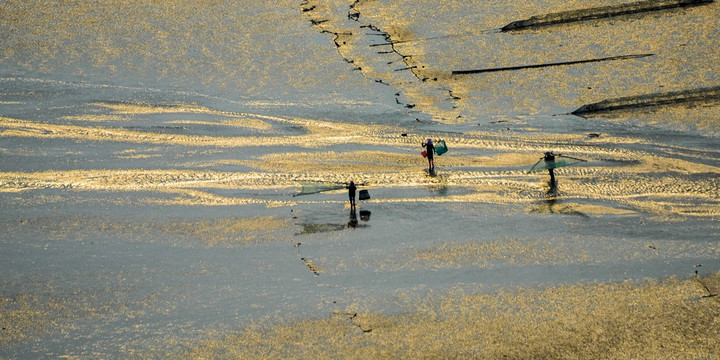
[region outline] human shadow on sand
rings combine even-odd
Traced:
[[[542,200],[540,205],[533,208],[528,213],[537,214],[556,214],[571,215],[583,217],[590,217],[583,213],[573,209],[570,205],[564,204],[555,197],[544,200]]]
[[[579,216],[588,218],[589,216],[583,213],[573,209],[570,205],[564,204],[558,198],[558,193],[557,182],[549,182],[549,188],[546,193],[546,199],[539,201],[540,205],[533,208],[528,212],[532,214],[558,214]]]
[[[358,212],[351,209],[348,221],[345,223],[308,223],[300,224],[303,226],[303,230],[296,235],[298,235],[340,231],[347,229],[364,228],[368,227],[371,225],[360,223],[358,220]],[[359,210],[360,221],[367,222],[370,220],[371,212],[368,210]]]

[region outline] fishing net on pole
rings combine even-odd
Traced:
[[[560,155],[555,155],[552,160],[542,159],[535,164],[528,172],[528,173],[536,171],[559,168],[560,167],[568,166],[583,162],[586,162],[586,160]]]
[[[343,189],[346,187],[343,183],[332,182],[314,181],[298,181],[302,187],[301,191],[293,196],[296,196],[312,194],[328,191]]]

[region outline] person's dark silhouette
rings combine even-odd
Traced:
[[[354,182],[355,181],[350,181],[349,185],[347,186],[350,205],[353,212],[356,208],[356,203],[355,199],[356,193],[357,188]]]
[[[427,139],[427,141],[420,144],[426,148],[426,155],[428,162],[428,170],[432,172],[434,169],[434,155],[435,149],[433,144],[432,139]]]
[[[554,168],[555,156],[553,152],[549,151],[550,152],[545,152],[544,159],[548,168],[549,173],[550,177],[550,184],[551,188],[555,187],[556,183],[555,177],[554,174]]]

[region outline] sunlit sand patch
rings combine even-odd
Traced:
[[[233,117],[232,119],[217,121],[187,120],[177,120],[165,121],[164,124],[179,125],[195,125],[218,126],[225,126],[238,127],[257,130],[268,130],[272,128],[272,125],[263,120],[246,117]],[[116,122],[125,121],[134,116],[147,113],[134,114],[130,113],[123,113],[118,115],[114,114],[107,115],[105,114],[90,114],[70,116],[65,116],[61,119],[90,122]],[[165,114],[162,112],[156,112],[159,114]]]
[[[292,175],[282,174],[242,173],[171,170],[72,170],[29,173],[0,173],[0,192],[11,193],[43,189],[60,189],[79,192],[90,191],[116,192],[121,191],[131,192],[138,191],[149,192],[147,197],[140,197],[141,201],[157,204],[192,205],[237,205],[264,204],[272,207],[294,204],[289,196],[287,201],[242,195],[234,196],[213,194],[212,190],[266,190],[274,193],[278,191],[288,191],[288,196],[297,185]],[[177,195],[169,198],[164,194]],[[151,195],[163,195],[158,198]]]
[[[655,196],[641,196],[622,199],[620,202],[632,207],[638,211],[653,214],[667,221],[680,221],[685,217],[697,217],[716,218],[720,217],[720,212],[717,201],[712,202],[701,199],[697,199],[678,196],[680,198],[669,198],[657,195]]]
[[[246,357],[317,358],[330,354],[334,357],[357,359],[370,357],[391,358],[566,358],[587,357],[603,359],[621,358],[712,357],[720,346],[717,319],[720,315],[718,304],[695,279],[670,279],[665,281],[627,282],[616,284],[585,284],[565,285],[539,289],[523,288],[475,295],[462,290],[406,299],[406,312],[394,315],[383,314],[371,309],[341,308],[324,318],[249,325],[245,329],[220,335],[211,334],[199,345],[182,353],[182,357],[204,358],[224,355]],[[701,278],[703,282],[717,285],[720,278],[716,275]],[[693,341],[688,342],[688,334],[692,334]]]
[[[410,79],[396,70],[406,67],[399,55],[392,52],[387,46],[381,47],[373,47],[384,42],[383,35],[370,25],[363,22],[360,14],[362,2],[344,1],[328,1],[306,0],[303,6],[304,12],[314,26],[331,35],[334,44],[340,56],[351,65],[365,77],[370,80],[387,84],[392,84],[402,79]],[[400,23],[403,19],[395,19]]]
[[[115,155],[118,159],[141,159],[156,158],[164,156],[158,152],[158,149],[146,149],[143,153],[135,149],[127,149]]]
[[[187,206],[232,206],[255,205],[264,205],[269,208],[288,206],[292,206],[298,203],[295,199],[286,201],[280,200],[271,200],[259,198],[245,197],[235,197],[221,196],[204,191],[184,189],[177,189],[175,190],[165,190],[164,192],[179,195],[170,199],[165,199],[149,198],[143,201],[149,204],[163,205],[168,206],[176,206],[180,205]]]
[[[78,170],[25,173],[0,173],[0,191],[8,193],[41,189],[70,189],[78,191],[154,191],[160,193],[175,193],[176,197],[169,199],[148,199],[152,203],[194,205],[239,205],[262,204],[273,207],[317,200],[296,198],[281,199],[258,196],[234,196],[214,194],[212,189],[261,190],[291,194],[300,187],[300,180],[365,183],[371,188],[462,187],[472,191],[465,194],[411,197],[373,198],[373,202],[396,203],[429,202],[462,203],[523,204],[530,206],[536,201],[546,198],[543,187],[546,174],[528,175],[525,170],[495,171],[443,171],[437,176],[419,176],[419,171],[411,170],[415,165],[402,163],[413,159],[410,155],[396,154],[390,162],[373,165],[350,161],[357,153],[308,154],[307,162],[286,161],[284,155],[273,155],[265,158],[271,160],[254,164],[274,172],[223,172],[188,170]],[[706,176],[712,168],[698,167],[703,172],[662,175],[636,171],[632,165],[623,171],[571,167],[558,170],[560,198],[586,199],[590,201],[603,200],[605,204],[585,207],[593,213],[617,214],[627,211],[637,211],[670,216],[718,216],[718,210],[714,210],[719,201],[716,191],[720,185],[713,176]],[[359,154],[380,158],[388,157],[384,152],[363,152]],[[682,169],[691,170],[694,164],[686,164]],[[545,212],[551,210],[535,206],[537,211]],[[511,160],[516,155],[508,155]]]
[[[419,149],[419,143],[426,137],[445,138],[451,149],[488,149],[496,152],[511,149],[522,152],[522,157],[516,157],[518,164],[511,164],[510,159],[502,161],[506,155],[496,156],[493,162],[502,165],[518,165],[525,162],[530,163],[532,151],[540,154],[548,149],[550,143],[562,141],[569,144],[552,146],[556,151],[576,154],[582,156],[618,159],[637,159],[638,155],[625,150],[616,150],[610,147],[594,148],[594,152],[588,152],[586,147],[571,145],[572,141],[580,141],[600,144],[600,140],[588,140],[580,135],[565,136],[564,138],[521,138],[482,132],[453,136],[421,135],[399,136],[401,130],[392,127],[343,124],[334,124],[327,122],[298,119],[285,119],[285,123],[295,124],[307,129],[307,134],[294,136],[260,137],[241,137],[197,136],[181,134],[166,134],[129,130],[121,128],[109,128],[46,124],[0,117],[0,125],[6,129],[0,135],[7,136],[50,138],[64,138],[101,141],[118,141],[138,143],[207,147],[237,147],[251,145],[256,146],[291,145],[314,148],[339,144],[349,144],[394,146],[404,150]],[[601,143],[615,144],[637,142],[639,139],[620,139],[604,136]],[[438,159],[451,163],[472,162],[472,158],[463,159],[452,156]],[[689,153],[691,149],[678,149],[678,154]]]
[[[89,122],[99,122],[97,123],[106,122],[118,122],[125,121],[129,118],[125,115],[105,114],[85,114],[83,115],[63,116],[62,119],[69,120]]]
[[[563,169],[562,174],[579,177],[578,182],[573,184],[574,192],[597,195],[605,194],[612,197],[620,198],[624,197],[655,196],[663,194],[677,198],[703,198],[707,201],[718,200],[717,190],[720,185],[713,173],[674,173],[662,172],[658,173],[650,172],[626,172],[598,170],[581,170]]]
[[[66,188],[81,190],[126,191],[141,190],[155,190],[160,191],[178,189],[212,188],[217,189],[266,189],[283,188],[296,185],[294,176],[287,174],[272,174],[248,172],[241,173],[185,170],[80,170],[52,171],[29,173],[20,173],[12,172],[0,173],[0,188],[7,190],[12,189],[29,189]]]
[[[605,206],[601,205],[587,204],[570,204],[572,210],[578,212],[582,214],[591,215],[631,215],[636,214],[636,211],[631,210],[618,207]]]
[[[131,115],[150,114],[190,113],[201,113],[206,114],[219,113],[206,107],[188,104],[166,105],[153,105],[133,103],[113,103],[101,102],[93,104],[99,107],[103,107],[112,110],[117,114]]]
[[[298,173],[303,172],[310,172],[317,173],[319,177],[326,177],[324,173],[335,174],[339,173],[354,174],[361,174],[366,178],[373,178],[372,174],[392,172],[405,172],[415,170],[424,166],[426,162],[419,154],[420,146],[417,153],[412,154],[395,152],[373,151],[356,151],[339,153],[334,151],[323,153],[290,153],[265,155],[258,161],[241,162],[246,165],[269,171],[281,171]],[[437,157],[436,162],[445,168],[462,167],[473,167],[477,168],[516,165],[513,161],[516,157],[509,155],[501,155],[498,163],[494,158],[486,157],[455,156]],[[387,177],[388,173],[382,176]]]
[[[344,173],[348,174],[385,172],[406,170],[411,167],[417,167],[417,156],[395,153],[374,151],[338,152],[331,151],[324,153],[297,153],[271,154],[262,156],[261,161],[248,161],[243,164],[269,171],[296,172],[311,172],[320,174],[327,173]]]
[[[258,130],[269,130],[273,126],[264,121],[256,119],[249,119],[239,118],[231,120],[224,120],[220,122],[203,121],[193,120],[176,120],[165,122],[168,124],[191,125],[199,125],[216,126],[220,125],[225,126],[229,126],[246,128]]]
[[[252,166],[272,173],[245,173],[241,174],[178,170],[158,171],[50,172],[26,174],[9,173],[2,176],[5,180],[2,187],[5,192],[45,188],[70,188],[82,190],[194,189],[215,188],[271,189],[292,188],[299,179],[346,181],[351,177],[366,181],[375,186],[398,187],[433,186],[441,179],[445,186],[465,186],[479,189],[476,194],[438,199],[416,198],[402,201],[482,201],[494,203],[526,202],[538,197],[528,194],[538,188],[533,180],[545,175],[526,175],[521,164],[530,167],[549,143],[555,142],[554,150],[580,155],[592,160],[586,166],[560,170],[564,194],[580,198],[606,199],[644,211],[671,213],[672,209],[639,202],[638,198],[656,199],[669,196],[697,199],[706,204],[695,210],[689,209],[693,202],[683,202],[678,208],[687,207],[678,214],[714,216],[711,206],[718,200],[712,195],[719,185],[706,175],[718,173],[718,167],[702,164],[698,154],[702,149],[667,147],[674,157],[683,156],[683,160],[666,158],[623,149],[615,149],[614,144],[629,144],[647,140],[606,136],[591,139],[584,135],[528,136],[501,135],[481,131],[464,134],[445,134],[451,149],[462,150],[482,149],[491,150],[490,154],[481,156],[447,156],[438,158],[442,176],[436,179],[419,177],[409,169],[424,166],[424,160],[416,153],[420,140],[438,135],[416,134],[399,135],[402,130],[393,127],[335,123],[303,119],[264,118],[260,116],[264,124],[277,123],[290,124],[306,130],[304,135],[260,138],[247,137],[233,138],[150,133],[117,129],[46,124],[0,117],[0,124],[7,129],[1,135],[16,136],[106,140],[197,146],[233,147],[250,142],[259,145],[297,145],[309,148],[318,148],[338,144],[381,145],[395,148],[399,151],[362,150],[347,152],[314,153],[310,152],[270,154],[255,160],[219,160],[214,163],[232,163]],[[235,199],[198,191],[195,199],[204,204],[238,204],[263,203],[275,206],[285,203],[256,199]],[[592,166],[593,158],[605,161],[625,161],[626,165],[607,170]],[[504,171],[455,171],[456,166],[482,169],[486,167],[514,167],[518,170]],[[129,153],[118,155],[130,159],[148,158],[152,153]],[[189,201],[178,196],[175,201],[185,204]],[[277,172],[299,174],[295,176],[285,176]],[[584,143],[593,143],[591,151]]]
[[[373,126],[336,123],[303,119],[285,119],[284,123],[297,125],[307,130],[306,134],[291,136],[264,137],[246,136],[225,137],[221,136],[208,136],[177,134],[164,134],[115,128],[91,127],[83,126],[48,124],[4,117],[0,117],[0,128],[5,128],[0,134],[0,136],[77,139],[87,141],[108,141],[204,147],[212,146],[219,147],[243,147],[249,144],[256,146],[300,146],[308,148],[315,148],[332,145],[353,143],[369,145],[382,145],[384,136],[382,134],[393,128],[384,126]]]
[[[29,173],[2,173],[3,187],[35,189],[50,188],[71,188],[83,190],[104,190],[108,191],[121,190],[161,189],[171,187],[179,187],[196,185],[202,183],[209,184],[233,179],[230,174],[224,174],[208,172],[202,173],[173,170],[162,171],[158,170],[70,170],[66,171],[53,171]]]
[[[635,165],[632,169],[642,172],[655,172],[659,173],[668,172],[679,172],[685,174],[696,174],[700,173],[715,174],[720,174],[720,167],[707,165],[676,158],[672,158],[652,156],[647,156],[642,159],[642,163]]]
[[[634,159],[640,155],[627,149],[617,147],[617,145],[629,143],[637,143],[640,139],[614,137],[605,135],[600,141],[581,134],[543,134],[518,136],[514,135],[505,135],[501,133],[486,131],[473,131],[460,135],[447,135],[435,134],[425,137],[431,137],[435,139],[444,139],[451,150],[455,148],[462,149],[477,149],[490,150],[500,154],[511,151],[524,157],[518,157],[518,165],[525,163],[531,166],[547,151],[551,150],[563,154],[585,157],[590,159],[599,158]],[[610,144],[606,146],[593,146],[591,151],[585,144],[602,144],[604,143]]]
[[[466,121],[461,115],[464,108],[458,105],[457,93],[462,93],[462,90],[455,93],[454,88],[446,81],[438,83],[439,79],[448,79],[449,72],[430,66],[425,60],[426,54],[434,52],[428,48],[419,40],[423,35],[416,33],[413,28],[415,18],[404,16],[396,16],[405,10],[401,4],[392,4],[369,1],[359,1],[354,4],[354,9],[361,13],[360,20],[365,24],[370,24],[379,31],[387,36],[392,46],[378,47],[390,49],[403,60],[395,62],[403,68],[385,71],[394,72],[399,71],[412,74],[410,81],[391,76],[385,75],[383,79],[397,88],[401,90],[401,94],[407,99],[407,108],[416,109],[429,116],[435,121],[442,123],[461,123]]]
[[[215,126],[218,125],[240,127],[258,130],[268,130],[272,128],[271,124],[257,116],[217,110],[201,106],[185,104],[171,105],[156,105],[108,103],[95,103],[94,105],[110,109],[116,114],[131,116],[157,114],[199,114],[216,115],[231,118],[217,122],[196,120],[174,120],[165,122],[168,124],[195,124]],[[114,115],[106,115],[99,118],[106,117],[112,119]],[[85,119],[82,117],[76,117],[80,119]],[[277,120],[280,118],[271,118]]]

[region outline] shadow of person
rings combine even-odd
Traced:
[[[353,208],[350,212],[350,216],[348,224],[347,223],[348,228],[356,228],[358,225],[358,220],[356,212]]]
[[[558,193],[557,181],[550,181],[548,182],[549,188],[546,193],[547,196],[555,197]]]
[[[573,215],[588,218],[589,216],[581,212],[576,210],[569,204],[565,204],[556,197],[554,196],[541,201],[540,200],[540,205],[534,208],[529,211],[530,213],[543,214],[550,214]]]
[[[295,235],[311,234],[329,232],[336,231],[340,231],[346,228],[345,224],[322,223],[314,224],[311,223],[307,224],[302,224],[303,230]]]

